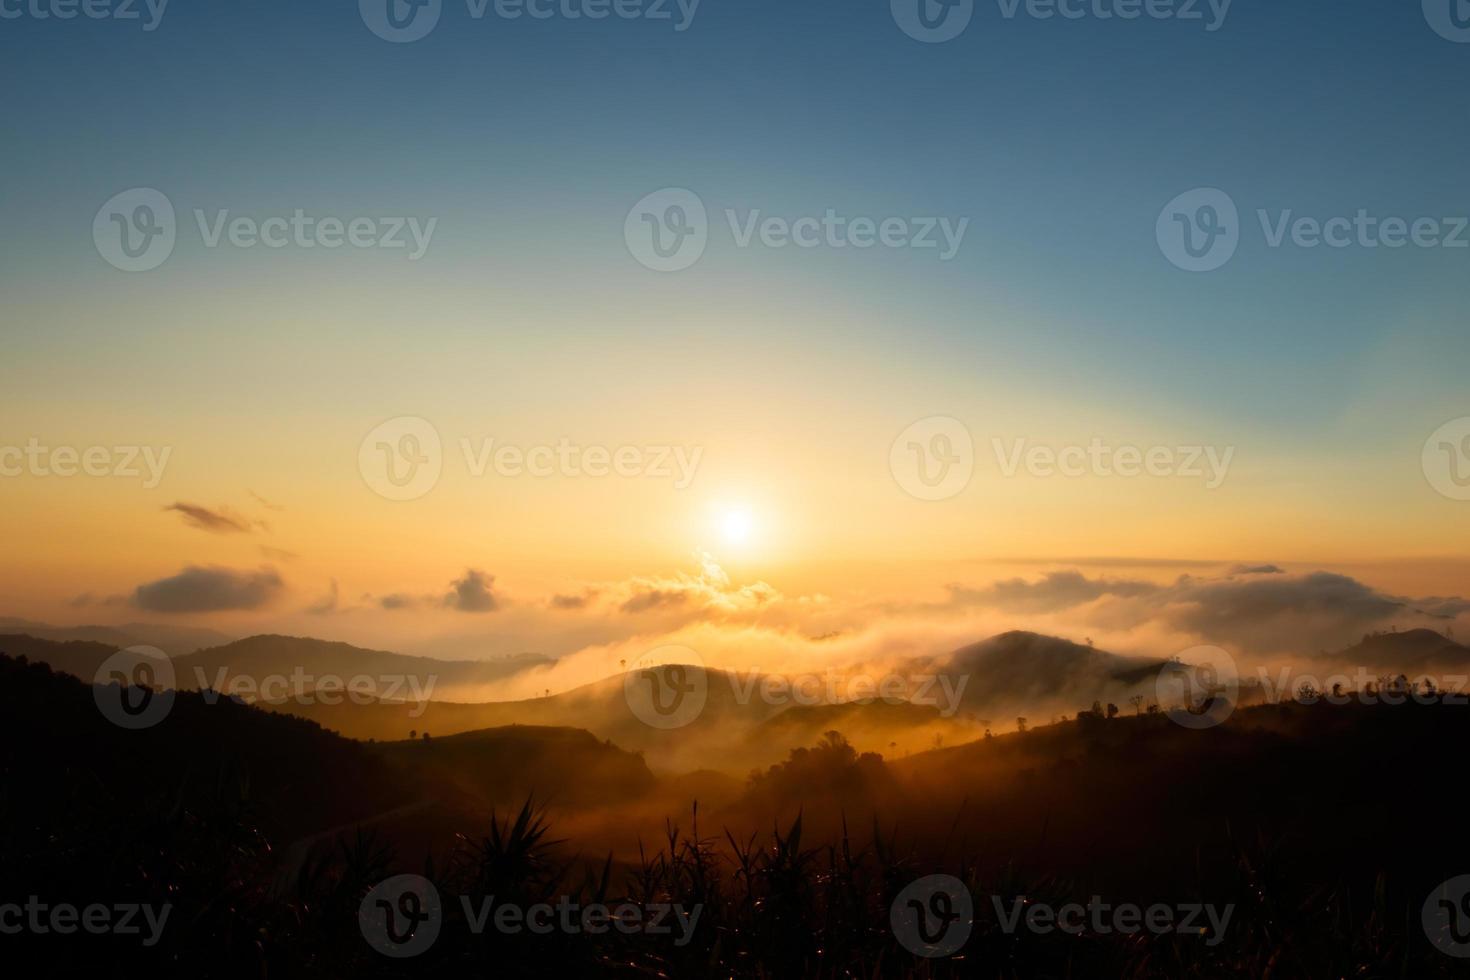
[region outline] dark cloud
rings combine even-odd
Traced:
[[[1090,579],[1075,570],[1049,573],[1035,582],[1018,578],[997,582],[984,589],[973,589],[958,585],[949,586],[952,606],[986,606],[1021,612],[1047,612],[1070,608],[1108,596],[1132,597],[1145,596],[1159,591],[1161,587],[1149,582],[1133,580]]]
[[[269,603],[284,591],[284,584],[274,569],[264,568],[257,571],[241,571],[220,567],[189,566],[175,576],[139,586],[132,597],[136,607],[156,612],[173,613],[206,612],[257,609]]]
[[[690,599],[689,591],[678,589],[650,589],[650,590],[638,592],[621,604],[620,611],[624,613],[638,613],[653,610],[680,607]]]
[[[586,609],[598,595],[598,591],[590,589],[579,595],[567,594],[559,594],[552,596],[548,603],[552,609],[567,611]]]
[[[465,612],[481,613],[495,611],[499,604],[493,592],[494,577],[476,569],[467,569],[463,577],[451,583],[451,590],[444,598],[444,605]]]
[[[379,606],[386,610],[395,611],[415,608],[420,605],[419,599],[413,596],[401,593],[396,593],[382,597],[378,602]]]
[[[1230,575],[1262,575],[1285,574],[1285,570],[1274,564],[1256,565],[1249,565],[1237,564],[1230,571]]]
[[[337,579],[331,579],[330,590],[328,594],[306,609],[307,614],[320,615],[326,615],[336,612],[339,607],[339,585]]]
[[[162,509],[180,513],[187,524],[198,529],[214,533],[250,533],[252,529],[250,522],[225,507],[211,509],[200,505],[184,502],[176,502]]]

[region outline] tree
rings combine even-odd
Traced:
[[[1141,709],[1145,699],[1142,695],[1136,694],[1129,698],[1129,702],[1135,707],[1136,716],[1141,714]]]
[[[411,739],[416,739],[418,734],[417,729],[410,730],[409,737]]]
[[[1109,720],[1116,718],[1119,712],[1118,706],[1110,702],[1106,707],[1106,716]]]
[[[1017,731],[1024,734],[1027,730],[1027,719],[1023,716],[1016,718],[1017,724]]]

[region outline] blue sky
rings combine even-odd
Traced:
[[[1218,31],[1199,21],[1006,18],[997,0],[978,2],[968,30],[948,43],[922,44],[901,32],[887,2],[703,0],[686,32],[665,21],[471,18],[464,1],[446,0],[437,29],[417,43],[388,44],[366,28],[356,2],[201,4],[173,0],[155,32],[135,22],[0,18],[0,71],[10,95],[0,116],[0,266],[9,350],[0,374],[24,432],[82,423],[89,412],[212,419],[217,443],[250,444],[241,415],[310,431],[312,419],[351,408],[343,432],[398,411],[426,414],[479,391],[532,415],[696,425],[757,440],[804,426],[882,460],[895,431],[924,414],[1038,418],[1037,429],[1082,438],[1125,419],[1120,441],[1145,425],[1241,447],[1258,483],[1309,484],[1340,464],[1351,480],[1386,481],[1343,504],[1342,517],[1434,505],[1417,467],[1421,443],[1438,424],[1465,414],[1470,249],[1267,248],[1255,210],[1308,216],[1447,217],[1470,214],[1464,93],[1470,48],[1437,35],[1417,3],[1234,2]],[[318,214],[435,216],[433,250],[417,264],[393,254],[205,250],[191,227],[193,208],[260,217],[305,208]],[[725,209],[794,218],[833,209],[848,216],[947,216],[969,219],[962,250],[951,262],[919,250],[737,249],[723,223]],[[130,187],[160,188],[178,208],[178,250],[157,273],[127,276],[101,260],[88,231],[102,202]],[[625,215],[642,196],[669,186],[696,190],[712,217],[709,251],[690,271],[662,276],[635,263],[622,237]],[[1193,274],[1172,266],[1155,240],[1155,218],[1178,193],[1220,187],[1240,207],[1242,244],[1223,269]],[[823,424],[848,414],[866,436]]]

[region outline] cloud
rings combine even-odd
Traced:
[[[548,602],[550,608],[563,611],[581,610],[587,608],[598,595],[598,590],[588,589],[580,594],[554,594]]]
[[[326,615],[336,612],[339,607],[339,584],[335,578],[331,580],[329,594],[307,608],[306,613],[314,615]]]
[[[1149,595],[1159,591],[1160,586],[1145,581],[1131,580],[1090,579],[1076,571],[1051,572],[1035,582],[1017,578],[997,582],[984,589],[973,589],[958,585],[948,585],[953,605],[979,605],[1026,612],[1044,612],[1070,608],[1108,596],[1136,597]]]
[[[200,505],[184,502],[176,502],[162,509],[179,513],[187,524],[198,529],[214,533],[250,533],[253,527],[248,520],[225,507],[211,509]]]
[[[247,490],[247,493],[260,505],[268,510],[277,511],[283,511],[286,509],[284,505],[276,504],[269,501],[257,494],[253,491]]]
[[[665,610],[683,610],[718,617],[733,617],[760,610],[780,600],[782,595],[767,583],[759,581],[739,586],[734,585],[725,570],[708,553],[696,552],[695,557],[701,567],[698,575],[683,573],[661,578],[640,577],[621,584],[613,590],[622,597],[618,607],[621,613],[634,614]]]
[[[133,604],[142,609],[165,613],[207,612],[256,609],[268,604],[284,591],[284,584],[278,574],[269,567],[254,571],[239,571],[221,567],[188,566],[177,575],[139,586],[134,592]]]
[[[377,602],[383,610],[396,611],[416,608],[421,604],[419,598],[403,593],[395,593],[384,596]],[[371,599],[371,595],[365,598]]]
[[[467,569],[463,577],[451,583],[451,590],[444,598],[444,604],[448,607],[464,612],[481,613],[495,611],[498,607],[498,602],[493,592],[494,577],[475,569]]]
[[[638,613],[651,610],[682,606],[691,599],[691,591],[680,589],[663,589],[653,588],[639,591],[622,603],[619,608],[623,613]]]
[[[1285,570],[1274,564],[1258,565],[1254,566],[1238,564],[1233,567],[1230,572],[1231,575],[1285,574]]]
[[[262,555],[270,559],[278,561],[293,561],[299,558],[300,554],[283,549],[266,546],[261,546],[259,550]]]

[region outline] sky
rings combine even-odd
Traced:
[[[1077,17],[1036,17],[1050,6],[977,1],[956,37],[925,41],[907,2],[623,2],[630,17],[587,18],[598,0],[535,4],[543,18],[443,0],[433,29],[413,41],[385,26],[384,1],[128,6],[139,18],[57,18],[66,0],[0,0],[0,73],[12,94],[0,116],[1,447],[103,448],[113,475],[56,476],[53,466],[0,454],[3,613],[64,622],[169,618],[243,633],[271,629],[454,655],[573,651],[737,619],[804,636],[869,631],[885,613],[942,601],[947,589],[1067,570],[1167,586],[1183,574],[1229,577],[1236,563],[1278,563],[1298,587],[1322,569],[1399,598],[1463,592],[1470,539],[1470,400],[1465,391],[1470,254],[1463,89],[1470,47],[1445,3],[1236,2],[1150,5],[1160,15],[1123,19],[1129,0],[1062,4]],[[1295,220],[1355,219],[1433,221],[1417,243],[1321,245]],[[116,224],[164,218],[162,200],[175,216],[132,272]],[[1154,470],[1123,476],[1093,448],[1159,450]],[[1224,214],[1223,244],[1193,261],[1178,236]],[[552,462],[545,476],[494,459],[504,445]],[[325,221],[362,224],[365,245],[332,247]],[[421,494],[393,484],[432,441]],[[651,232],[693,246],[660,272]],[[298,210],[314,230],[284,232]]]

